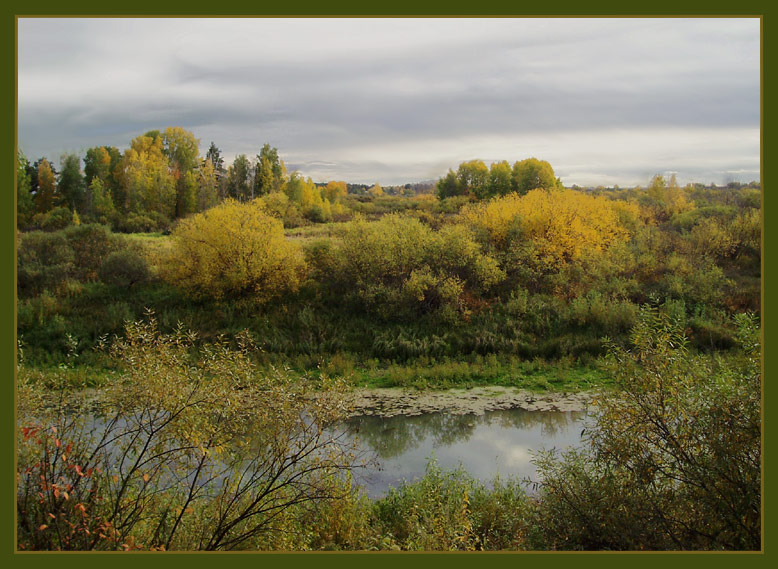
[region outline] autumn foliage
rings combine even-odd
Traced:
[[[281,221],[269,215],[259,200],[242,204],[232,200],[228,200],[218,206],[182,221],[172,235],[173,245],[163,269],[163,277],[192,297],[203,298],[239,297],[248,296],[257,301],[265,301],[286,291],[297,289],[305,271],[305,263],[300,246],[285,239]]]
[[[506,247],[512,239],[533,240],[547,263],[555,265],[580,258],[585,251],[602,250],[614,243],[629,238],[629,233],[620,218],[620,211],[628,208],[604,197],[595,197],[571,190],[553,191],[535,189],[524,195],[512,194],[466,207],[461,214],[462,220],[476,231],[484,235],[488,242],[498,249]],[[637,208],[633,206],[633,214],[637,217]]]

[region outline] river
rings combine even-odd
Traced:
[[[343,425],[349,436],[357,439],[375,463],[356,473],[356,482],[363,486],[371,498],[382,497],[392,487],[398,487],[403,480],[412,481],[424,475],[429,460],[433,457],[442,469],[452,469],[460,466],[474,477],[488,483],[496,476],[537,479],[537,472],[532,461],[533,451],[552,448],[561,449],[580,443],[586,413],[582,411],[530,411],[517,408],[513,409],[487,411],[482,414],[427,413],[413,416],[399,415],[391,417],[359,416],[352,418]]]

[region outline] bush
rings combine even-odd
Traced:
[[[306,269],[301,246],[285,239],[281,222],[268,214],[259,200],[243,204],[229,199],[218,206],[181,221],[172,234],[172,247],[166,263],[162,268],[162,275],[169,282],[195,298],[209,297],[216,298],[227,296],[249,297],[255,301],[262,302],[298,288]]]
[[[599,401],[596,423],[587,428],[588,450],[566,454],[561,461],[552,455],[542,455],[538,461],[542,481],[538,526],[543,529],[540,547],[572,549],[722,549],[760,550],[761,546],[761,441],[759,332],[754,318],[742,314],[736,318],[741,353],[722,360],[690,354],[682,327],[665,313],[645,308],[632,332],[633,350],[611,349],[611,368],[621,392]]]
[[[450,226],[436,232],[416,219],[390,214],[373,223],[361,219],[351,222],[346,228],[336,256],[337,266],[334,272],[343,283],[345,290],[354,290],[361,304],[371,311],[388,319],[396,318],[409,319],[423,314],[434,313],[448,320],[454,320],[467,311],[466,292],[478,294],[488,290],[504,278],[504,274],[499,268],[495,259],[485,254],[468,229],[462,226]]]
[[[433,459],[428,464],[425,476],[415,483],[404,483],[374,504],[374,517],[388,547],[407,550],[456,550],[515,549],[523,546],[523,536],[529,516],[529,502],[525,493],[517,481],[510,480],[506,482],[496,479],[491,490],[462,470],[442,471]]]
[[[98,400],[79,399],[79,393],[67,393],[66,407],[44,402],[43,394],[26,380],[30,375],[21,369],[18,406],[17,517],[17,546],[26,550],[216,550],[249,549],[267,543],[266,536],[283,535],[290,529],[286,514],[324,500],[338,500],[347,490],[333,483],[337,473],[352,466],[354,447],[339,440],[339,431],[332,426],[344,418],[341,381],[293,379],[282,373],[259,375],[250,357],[255,348],[244,333],[236,337],[237,349],[230,349],[225,342],[201,347],[200,360],[191,358],[194,336],[181,330],[169,335],[162,334],[153,319],[126,325],[125,340],[117,340],[110,352],[122,370],[122,377],[102,387]],[[316,389],[315,403],[308,396]]]
[[[90,281],[96,279],[98,270],[110,253],[114,252],[121,248],[123,243],[119,237],[112,234],[106,226],[95,224],[86,224],[77,226],[71,226],[64,231],[64,235],[75,255],[74,274],[79,280]]]
[[[133,285],[146,282],[149,278],[149,268],[145,258],[136,251],[127,249],[120,251],[116,251],[108,255],[104,262],[100,265],[99,272],[99,276],[101,281],[109,285],[121,288],[127,288]]]
[[[40,228],[45,231],[51,232],[58,231],[67,227],[73,223],[73,213],[68,208],[62,207],[58,207],[47,213],[40,221]]]
[[[38,294],[46,289],[53,292],[61,287],[73,271],[75,263],[75,255],[66,238],[60,233],[46,233],[38,231],[24,234],[18,249],[17,260],[17,288],[20,296],[29,296]]]
[[[127,216],[119,220],[117,229],[124,233],[144,233],[162,231],[167,231],[170,227],[170,221],[164,214],[154,211],[138,213],[133,212],[126,215]]]

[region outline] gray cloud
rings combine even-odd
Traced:
[[[278,147],[282,157],[307,175],[389,184],[438,176],[463,159],[521,159],[534,151],[550,161],[568,184],[600,179],[624,185],[672,166],[682,178],[716,181],[759,178],[759,23],[757,19],[548,19],[408,19],[239,20],[219,19],[21,19],[19,25],[19,138],[21,148],[33,158],[105,143],[125,148],[131,138],[149,129],[177,125],[193,130],[206,147],[213,139],[230,160],[237,153],[256,153],[265,141]],[[581,153],[570,140],[595,140],[598,151]],[[662,152],[659,132],[673,133]]]

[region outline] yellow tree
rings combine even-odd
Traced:
[[[661,223],[667,221],[674,215],[695,209],[695,204],[687,198],[686,193],[683,189],[678,186],[674,173],[668,182],[662,175],[657,175],[653,177],[647,191],[648,200],[648,205],[654,220]]]
[[[120,165],[120,177],[126,198],[126,207],[128,212],[156,211],[170,218],[174,217],[176,209],[176,180],[170,171],[168,159],[164,152],[162,137],[147,136],[143,135],[135,138],[131,143],[131,147],[125,152]]]
[[[367,191],[367,192],[370,196],[374,197],[378,197],[383,195],[384,193],[382,187],[377,183],[370,187]]]
[[[333,203],[337,200],[346,196],[347,192],[347,186],[346,182],[342,181],[330,181],[327,185],[323,190],[323,197]]]

